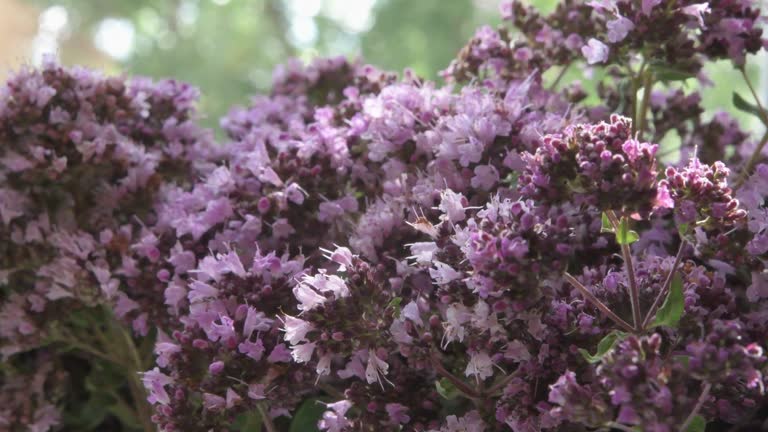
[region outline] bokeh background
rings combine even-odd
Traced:
[[[78,64],[101,69],[112,74],[146,75],[156,78],[172,77],[195,84],[202,92],[201,108],[206,126],[214,127],[231,106],[247,104],[252,94],[268,91],[274,66],[292,56],[307,60],[316,56],[341,55],[352,57],[362,56],[367,62],[385,69],[399,71],[408,66],[424,77],[435,78],[481,24],[499,25],[498,0],[0,0],[0,79],[23,64],[38,64],[44,54],[54,53],[67,65]],[[735,113],[744,126],[758,128],[751,118],[738,112],[731,103],[733,86],[751,101],[739,75],[725,62],[709,68],[715,86],[702,89],[704,104],[711,111],[722,109]],[[763,56],[749,60],[749,72],[768,100]],[[568,78],[581,79],[589,89],[598,77],[572,67]],[[552,10],[556,0],[530,0],[543,10]],[[687,87],[698,87],[696,80],[688,80]]]

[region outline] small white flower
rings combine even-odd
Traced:
[[[291,346],[291,352],[292,358],[298,363],[306,363],[310,361],[317,343],[307,343]]]
[[[383,389],[382,379],[389,382],[385,376],[387,375],[389,366],[386,362],[378,358],[374,350],[369,348],[368,356],[368,360],[365,374],[367,382],[371,384],[378,382]]]
[[[465,374],[467,377],[474,376],[477,381],[485,379],[493,375],[493,364],[488,354],[483,351],[478,352],[473,352],[470,356],[470,360],[466,367]]]
[[[288,341],[291,345],[295,345],[302,341],[306,341],[306,334],[310,331],[314,329],[314,327],[311,323],[289,315],[285,315],[283,322],[285,335],[284,340]]]
[[[446,285],[453,281],[458,279],[461,277],[461,273],[460,273],[447,264],[437,261],[433,261],[434,268],[430,268],[429,272],[432,279],[439,285]]]
[[[294,297],[299,301],[298,309],[302,311],[308,311],[313,309],[318,306],[323,304],[327,299],[318,293],[310,286],[304,283],[301,283],[293,288]]]
[[[316,373],[320,376],[325,375],[329,375],[331,370],[331,354],[326,354],[319,358],[316,369]]]

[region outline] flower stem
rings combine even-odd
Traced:
[[[693,419],[697,416],[703,405],[706,401],[709,395],[711,388],[711,383],[705,383],[703,387],[702,392],[696,404],[691,412],[682,425],[679,430],[681,432],[686,432]]]
[[[262,423],[264,426],[267,432],[277,432],[277,429],[273,422],[268,413],[261,404],[257,404],[256,407],[260,414],[262,419]]]
[[[741,187],[748,178],[755,165],[756,165],[762,154],[762,151],[768,141],[768,129],[766,131],[758,144],[756,149],[753,153],[748,161],[744,166],[738,178],[734,184],[733,189],[736,190]]]
[[[560,82],[569,68],[572,62],[568,62],[568,63],[564,65],[553,82],[549,87],[549,90],[554,90]]]
[[[742,64],[739,69],[756,103],[759,110],[761,119],[764,123],[764,124],[768,125],[768,114],[762,104],[750,80],[745,68]]]
[[[490,396],[495,396],[497,392],[502,391],[511,380],[519,375],[520,368],[514,372],[509,374],[500,381],[494,385],[484,392],[485,395]]]
[[[744,166],[740,175],[734,184],[734,189],[738,189],[746,180],[759,159],[765,146],[768,141],[768,129],[764,134],[757,147],[746,164]],[[742,64],[739,69],[757,105],[761,120],[766,127],[768,127],[768,114],[762,104],[751,82],[744,66]]]
[[[646,115],[650,104],[651,92],[653,85],[653,73],[647,69],[643,76],[643,97],[638,115],[638,128],[637,130],[638,140],[642,140],[643,134],[647,126],[647,119]]]
[[[591,303],[617,324],[620,327],[624,330],[631,333],[637,333],[636,329],[617,315],[591,293],[587,288],[571,275],[567,271],[564,275],[565,279],[573,286]]]
[[[144,432],[154,432],[156,428],[151,420],[151,408],[148,404],[146,391],[140,378],[139,373],[146,369],[143,364],[132,337],[122,324],[121,325],[110,311],[107,311],[106,316],[110,321],[108,325],[110,330],[118,334],[112,335],[118,345],[122,339],[124,351],[127,355],[128,369],[126,373],[128,379],[129,389],[138,414],[138,419],[142,426]]]
[[[632,258],[631,252],[629,244],[620,244],[623,258],[625,265],[628,278],[628,291],[629,293],[635,334],[641,330],[641,317],[639,293],[639,288],[637,284]],[[614,231],[618,233],[620,222],[613,210],[605,212],[614,228]]]
[[[631,67],[628,68],[631,79],[631,106],[632,128],[632,135],[634,136],[638,131],[639,122],[638,119],[638,102],[637,93],[639,90],[645,71],[646,61],[644,58],[636,76]]]
[[[439,360],[434,355],[434,351],[430,355],[430,359],[434,368],[438,373],[440,375],[447,379],[458,389],[466,396],[470,398],[475,399],[479,398],[480,396],[476,391],[460,379],[448,371],[444,367]]]
[[[642,324],[642,329],[646,329],[654,317],[657,310],[660,306],[671,284],[671,282],[682,260],[682,256],[686,245],[686,242],[683,238],[672,267],[661,289],[647,313]]]

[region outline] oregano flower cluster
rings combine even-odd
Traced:
[[[758,430],[768,422],[768,363],[764,351],[768,327],[768,166],[764,152],[768,134],[743,129],[730,114],[706,112],[693,82],[706,83],[705,64],[725,60],[754,88],[744,64],[766,45],[755,1],[563,0],[548,16],[518,1],[502,2],[502,27],[481,27],[435,82],[406,70],[400,75],[343,58],[290,61],[275,71],[272,90],[222,118],[223,140],[199,125],[196,89],[174,80],[110,77],[48,59],[38,68],[22,68],[0,89],[0,401],[0,429],[12,431],[107,430],[182,431],[286,430],[443,432],[640,430],[656,432]],[[599,71],[606,77],[593,91],[568,78],[575,68]],[[752,100],[737,94],[738,105],[768,127],[764,103],[754,91]],[[110,403],[77,405],[83,393]],[[80,417],[104,410],[91,426]],[[668,158],[670,141],[681,157]]]

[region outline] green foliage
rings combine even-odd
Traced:
[[[700,415],[695,415],[685,431],[687,432],[705,432],[706,426],[706,420]]]
[[[600,361],[612,350],[616,343],[622,340],[626,337],[627,333],[617,331],[613,331],[604,337],[598,344],[596,353],[593,355],[584,349],[579,349],[579,353],[590,363],[596,363]]]
[[[628,219],[624,216],[619,223],[618,230],[616,233],[616,240],[619,245],[629,245],[639,240],[639,236],[637,232],[629,229]]]
[[[682,280],[679,273],[673,277],[668,295],[661,307],[659,309],[650,327],[664,326],[676,328],[682,316],[684,309],[684,298],[682,288]]]
[[[451,60],[472,35],[477,23],[475,6],[470,0],[431,1],[389,0],[379,2],[375,10],[376,18],[375,26],[362,37],[362,46],[366,61],[398,71],[409,67],[419,74],[430,77],[434,76],[448,65]],[[481,20],[485,23],[492,23],[492,20]],[[500,21],[497,16],[492,16],[496,22]]]
[[[679,69],[662,62],[652,62],[649,66],[649,71],[653,73],[656,80],[660,82],[666,83],[678,81],[683,81],[695,77],[695,74],[689,71]]]
[[[82,393],[82,397],[76,398],[71,398],[67,401],[68,409],[64,411],[64,424],[72,430],[85,431],[101,431],[108,425],[121,424],[124,431],[142,430],[127,394],[125,378],[120,368],[108,362],[95,361],[91,364],[91,369],[82,380],[76,378],[72,381],[78,388],[72,389],[73,393]]]
[[[232,431],[249,432],[261,432],[262,426],[262,419],[260,414],[257,410],[244,413],[237,417],[235,421],[232,426]]]
[[[761,111],[759,107],[755,104],[751,103],[746,100],[738,93],[734,91],[732,98],[733,105],[739,110],[752,115],[764,122],[768,121],[768,119],[764,119]]]
[[[387,307],[387,308],[392,310],[393,311],[393,315],[395,318],[399,318],[402,308],[401,304],[403,299],[402,297],[394,297],[389,303]]]
[[[216,127],[220,118],[234,105],[247,105],[251,94],[269,91],[273,67],[292,57],[308,59],[318,56],[345,55],[353,57],[361,55],[366,62],[398,72],[409,66],[423,76],[432,77],[445,68],[481,23],[499,23],[496,8],[480,9],[472,0],[438,1],[377,0],[373,7],[373,25],[366,31],[357,33],[327,11],[329,1],[321,2],[320,12],[309,19],[316,30],[316,38],[311,41],[297,41],[291,35],[296,7],[304,8],[303,0],[231,0],[227,1],[191,0],[169,2],[160,0],[104,1],[85,2],[80,0],[31,0],[42,8],[58,5],[66,8],[73,34],[60,50],[64,63],[82,63],[85,50],[99,26],[107,18],[128,20],[135,31],[133,51],[127,59],[117,61],[119,68],[130,74],[162,78],[170,77],[191,83],[201,88],[203,121],[206,126]]]
[[[324,403],[320,400],[315,398],[311,398],[304,401],[295,413],[288,432],[311,432],[318,431],[317,424],[326,408]]]
[[[442,378],[442,379],[435,381],[436,390],[440,396],[447,400],[452,400],[459,396],[461,393],[455,386],[451,381],[446,378]]]
[[[601,218],[601,232],[604,233],[613,233],[614,231],[613,227],[606,213],[603,212]]]

